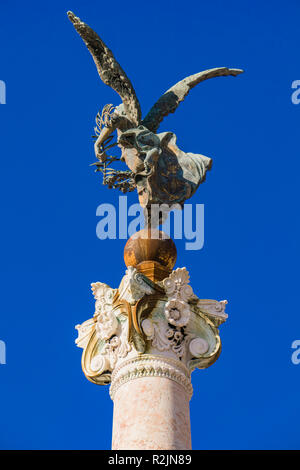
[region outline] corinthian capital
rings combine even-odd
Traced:
[[[165,376],[183,385],[191,397],[190,373],[196,368],[206,368],[215,362],[221,350],[221,343],[218,328],[226,319],[225,309],[226,301],[200,299],[194,294],[186,268],[177,268],[161,281],[155,282],[133,267],[128,267],[118,289],[113,289],[105,284],[99,282],[91,284],[95,300],[95,312],[93,317],[82,324],[76,326],[79,334],[76,344],[83,349],[82,364],[83,372],[90,381],[103,385],[112,382],[111,397],[121,384],[139,377],[156,376]]]

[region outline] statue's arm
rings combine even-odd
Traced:
[[[105,158],[106,154],[101,149],[101,147],[103,143],[112,133],[115,129],[112,127],[105,127],[105,125],[102,129],[100,134],[95,142],[94,147],[96,157],[101,161],[105,161]]]

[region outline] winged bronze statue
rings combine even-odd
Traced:
[[[243,70],[224,67],[209,69],[187,77],[177,83],[164,93],[152,107],[143,120],[140,104],[130,80],[115,58],[111,51],[94,31],[71,12],[68,12],[68,16],[90,52],[96,65],[100,77],[104,83],[114,89],[120,96],[122,103],[118,106],[106,105],[96,118],[95,138],[96,170],[103,172],[103,182],[111,188],[117,188],[124,192],[137,189],[140,205],[145,208],[150,208],[151,204],[163,204],[170,206],[177,203],[182,207],[185,201],[193,195],[199,186],[205,179],[207,170],[211,169],[212,159],[200,154],[187,153],[178,148],[175,134],[171,132],[157,133],[160,124],[164,117],[174,112],[193,87],[205,80],[216,77],[241,74]],[[125,171],[116,171],[109,166],[116,160],[124,161],[129,169]],[[121,150],[121,157],[108,155],[107,151],[117,145]],[[115,130],[117,134],[117,141],[111,144]]]

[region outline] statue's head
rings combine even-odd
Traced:
[[[119,135],[118,142],[121,145],[126,148],[135,148],[140,154],[145,153],[145,154],[155,148],[160,148],[160,141],[159,137],[144,126],[141,125],[136,128],[129,129],[123,132]]]

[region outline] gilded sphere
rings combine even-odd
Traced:
[[[170,270],[172,270],[175,264],[177,256],[177,250],[174,241],[165,233],[156,229],[149,229],[147,228],[135,233],[127,242],[124,249],[124,260],[127,267],[131,266],[135,267],[141,263],[147,261],[153,261],[157,262],[164,267]]]

